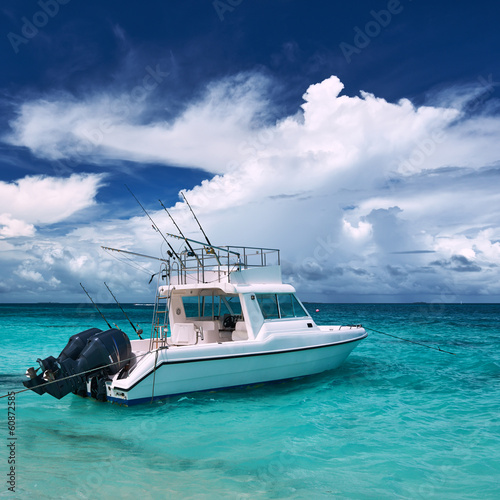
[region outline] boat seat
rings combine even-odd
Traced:
[[[219,330],[219,323],[215,321],[195,321],[195,326],[203,332],[203,338],[200,338],[201,343],[216,343],[220,341]]]
[[[171,344],[176,345],[192,345],[197,343],[197,332],[193,323],[174,323],[171,334]]]
[[[246,325],[244,321],[237,321],[235,328],[232,334],[232,339],[233,341],[242,340],[248,340],[248,333],[246,327]]]

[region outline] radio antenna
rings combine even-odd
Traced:
[[[137,330],[136,328],[125,312],[120,304],[107,284],[104,281],[104,284],[117,304],[119,308],[120,308],[124,315],[131,325],[132,327],[142,341],[142,339],[141,334],[144,333],[142,329]]]
[[[103,319],[111,330],[112,328],[112,327],[106,319],[103,314],[99,309],[98,307],[92,299],[91,297],[84,287],[80,281],[80,285],[92,303]]]

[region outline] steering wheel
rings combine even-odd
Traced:
[[[236,317],[231,315],[229,315],[225,317],[223,321],[223,327],[226,328],[231,329],[235,327],[236,321]]]

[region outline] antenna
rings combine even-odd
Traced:
[[[208,244],[212,249],[214,248],[203,229],[200,223],[188,201],[183,192],[182,191],[180,192],[191,212],[198,225],[206,240]],[[220,267],[221,263],[215,251],[214,250],[213,252]]]
[[[168,241],[153,220],[146,210],[134,194],[126,184],[125,185],[125,186],[137,202],[144,212],[148,217],[150,220],[152,224],[154,229],[160,234],[169,247],[174,257],[177,258],[181,266],[185,268],[185,267],[180,258]]]
[[[80,281],[80,285],[92,303],[104,320],[110,329],[112,329],[112,327],[109,323],[105,318],[101,311],[100,311],[98,307],[92,299],[91,297],[84,287]]]
[[[144,333],[142,329],[137,330],[136,328],[127,315],[118,301],[108,286],[105,281],[104,284],[119,307],[128,321],[141,340],[142,340],[141,334]]]

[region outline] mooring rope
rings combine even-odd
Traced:
[[[435,347],[424,344],[407,339],[374,329],[366,327],[362,327],[366,330],[392,337],[397,339],[400,340],[418,345],[424,347],[435,350],[453,355],[457,355],[456,354],[442,349],[438,346],[439,347]]]

